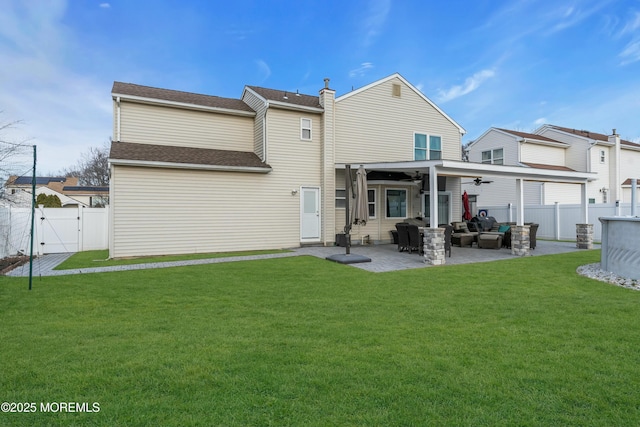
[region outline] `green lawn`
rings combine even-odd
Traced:
[[[532,257],[470,265],[446,266],[377,274],[311,257],[300,257],[151,270],[55,277],[36,279],[30,292],[25,278],[0,278],[0,402],[98,402],[99,413],[0,413],[0,425],[201,426],[331,425],[538,426],[542,425],[609,426],[638,425],[640,418],[640,334],[638,328],[640,293],[581,277],[575,273],[576,266],[599,261],[599,251]]]
[[[94,250],[92,251],[85,251],[76,253],[55,268],[55,270],[61,270],[87,268],[110,266],[151,263],[203,259],[237,256],[291,252],[287,250],[273,250],[251,251],[236,252],[216,253],[203,253],[183,255],[170,255],[158,256],[138,257],[115,259],[108,259],[109,255],[108,250]]]

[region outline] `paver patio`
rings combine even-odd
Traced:
[[[154,263],[77,269],[71,270],[52,270],[58,265],[73,254],[52,254],[43,256],[34,260],[33,275],[37,277],[42,276],[64,275],[103,272],[146,269],[240,261],[308,255],[324,259],[328,256],[346,252],[344,247],[305,246],[300,248],[293,248],[292,252],[260,255],[235,256],[231,257]],[[383,272],[419,268],[427,268],[434,267],[424,263],[424,258],[417,253],[397,252],[397,245],[387,244],[380,245],[358,245],[352,246],[351,253],[371,257],[371,262],[355,264],[350,266],[373,272]],[[446,265],[462,264],[494,261],[515,258],[510,249],[480,249],[476,247],[461,247],[452,246],[452,257],[446,257]],[[538,240],[536,249],[530,252],[530,256],[547,255],[578,251],[575,242],[563,242]],[[8,272],[7,276],[24,277],[29,275],[29,263]]]

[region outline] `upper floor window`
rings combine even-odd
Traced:
[[[605,163],[606,159],[606,154],[605,150],[600,150],[600,163]]]
[[[414,160],[438,160],[442,158],[442,152],[441,137],[439,136],[416,133],[414,135]]]
[[[302,140],[311,140],[312,138],[312,123],[311,119],[305,118],[301,118],[301,136],[300,136]]]
[[[503,149],[501,148],[499,149],[495,149],[482,152],[482,163],[489,164],[497,164],[501,165],[504,164]]]

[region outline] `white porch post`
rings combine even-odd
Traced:
[[[588,221],[588,200],[587,187],[587,183],[582,183],[581,186],[581,191],[582,219],[582,223],[587,225]]]
[[[520,226],[524,225],[524,193],[523,180],[520,178],[516,178],[516,198],[517,212],[516,225]]]
[[[581,183],[582,223],[576,224],[576,247],[579,249],[593,249],[593,224],[588,224],[588,204],[587,183]]]
[[[435,166],[429,166],[429,187],[430,195],[429,193],[430,201],[430,228],[438,228],[438,195],[437,176],[437,172]]]

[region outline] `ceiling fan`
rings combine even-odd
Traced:
[[[415,184],[417,185],[421,183],[423,178],[423,174],[418,171],[416,171],[414,175],[410,176],[408,176],[405,178],[401,180],[406,181],[411,181]],[[404,174],[407,175],[409,174]]]
[[[476,178],[473,180],[474,181],[462,183],[465,184],[473,184],[477,186],[479,186],[482,184],[486,184],[491,183],[494,181],[486,180],[481,179],[483,178],[477,177],[479,178]]]

